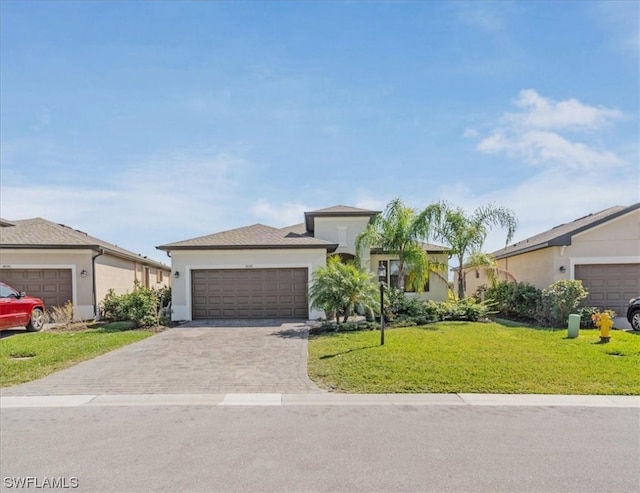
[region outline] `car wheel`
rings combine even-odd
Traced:
[[[640,310],[637,310],[632,314],[631,319],[631,323],[632,329],[636,331],[640,331]]]
[[[26,327],[28,331],[35,332],[40,331],[43,327],[45,322],[45,318],[43,310],[39,308],[34,308],[31,315],[29,322]]]

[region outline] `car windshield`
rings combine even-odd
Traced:
[[[18,292],[9,287],[5,285],[0,285],[0,297],[2,298],[6,298],[11,296],[18,297]]]

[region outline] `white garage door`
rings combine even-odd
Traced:
[[[588,298],[584,301],[585,305],[597,307],[603,309],[613,309],[620,317],[626,314],[629,298],[640,296],[640,264],[616,264],[600,265],[577,265],[575,269],[575,278],[581,280],[589,293]]]

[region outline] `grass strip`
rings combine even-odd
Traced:
[[[146,338],[152,335],[152,331],[142,330],[128,330],[124,331],[118,328],[111,328],[107,326],[99,329],[76,332],[46,332],[18,334],[0,339],[0,387],[5,387],[38,379],[55,372],[121,347]]]
[[[484,393],[640,395],[640,336],[615,330],[609,344],[601,344],[598,330],[582,330],[577,339],[568,339],[566,330],[544,330],[528,327],[509,327],[496,323],[443,322],[426,326],[388,330],[383,347],[379,345],[380,335],[378,331],[323,334],[309,338],[308,374],[320,387],[339,392],[362,393]]]

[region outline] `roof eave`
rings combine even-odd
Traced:
[[[91,244],[83,245],[46,244],[48,245],[38,244],[31,245],[27,244],[22,244],[18,245],[14,244],[0,244],[0,249],[39,249],[43,250],[48,249],[59,249],[82,250],[92,250],[96,252],[108,253],[109,255],[128,260],[146,263],[150,265],[169,270],[169,266],[156,261],[133,254],[129,255],[109,248],[102,245]]]
[[[548,241],[525,247],[512,250],[508,252],[500,253],[494,252],[496,259],[501,259],[553,246],[570,246],[572,243],[572,237],[577,234],[581,233],[633,211],[640,208],[640,203],[637,203],[592,222],[550,239]]]
[[[324,249],[330,252],[334,251],[338,248],[339,244],[316,244],[294,245],[288,244],[290,245],[185,245],[179,246],[165,245],[157,246],[156,249],[167,252],[176,251],[199,250],[257,250],[298,249]]]
[[[545,242],[541,243],[514,250],[500,254],[501,253],[494,253],[495,258],[498,259],[508,258],[509,257],[542,249],[551,246],[555,246],[550,244],[552,242]]]

